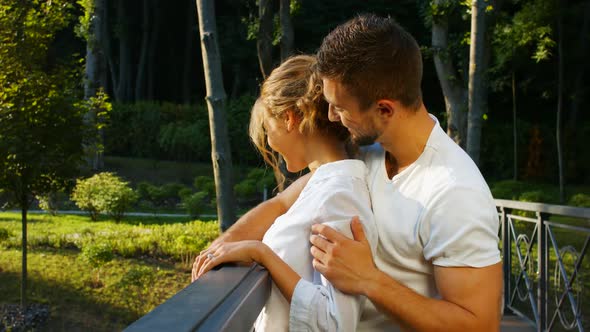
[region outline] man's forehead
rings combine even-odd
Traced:
[[[326,78],[322,78],[323,86],[323,93],[325,98],[328,103],[333,104],[337,104],[339,101],[334,99],[339,99],[339,93],[342,94],[342,86],[337,80]]]

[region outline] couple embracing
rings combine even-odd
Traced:
[[[463,150],[449,138],[423,104],[421,91],[422,65],[420,50],[414,38],[392,19],[368,14],[359,16],[339,26],[325,37],[316,56],[299,55],[284,61],[263,83],[260,95],[252,110],[249,135],[268,164],[277,167],[274,151],[283,157],[290,172],[297,172],[306,168],[311,171],[275,197],[261,204],[243,216],[196,259],[193,268],[193,280],[217,265],[227,262],[256,262],[266,267],[273,280],[271,294],[255,325],[255,331],[387,331],[404,330],[429,331],[498,331],[501,313],[502,269],[498,247],[498,218],[491,193],[477,167]]]

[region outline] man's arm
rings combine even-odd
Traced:
[[[204,263],[206,255],[210,251],[214,251],[222,244],[226,242],[233,242],[247,240],[262,240],[263,236],[273,223],[275,219],[285,213],[294,203],[310,178],[311,174],[306,174],[298,179],[278,195],[258,205],[238,219],[239,220],[215,240],[207,249],[203,251],[197,256],[193,265],[192,276],[192,281],[196,280],[200,267]]]
[[[246,213],[233,225],[218,238],[214,241],[212,245],[218,242],[232,242],[246,240],[262,240],[263,236],[273,223],[275,219],[285,213],[293,204],[297,199],[310,178],[310,174],[306,174],[298,179],[290,185],[278,195],[268,200],[261,203]]]
[[[376,305],[402,325],[416,331],[466,331],[495,331],[499,329],[502,287],[502,263],[480,268],[462,267],[435,267],[434,272],[436,284],[442,299],[427,298],[404,286],[377,268],[374,263],[360,223],[353,221],[351,225],[355,240],[351,240],[325,225],[314,225],[312,229],[317,235],[312,235],[311,240],[313,246],[310,251],[314,257],[314,267],[343,292],[366,295]]]

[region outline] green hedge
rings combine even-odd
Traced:
[[[105,129],[105,154],[110,155],[182,161],[203,161],[210,162],[211,154],[211,148],[208,113],[205,103],[194,105],[189,105],[153,102],[140,102],[132,104],[114,103],[109,124]],[[259,160],[257,154],[249,140],[248,129],[250,110],[255,100],[255,96],[245,95],[226,103],[226,116],[231,149],[234,162],[248,165],[258,164]]]

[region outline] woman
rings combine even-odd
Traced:
[[[321,81],[312,71],[316,60],[314,56],[300,55],[289,59],[273,71],[262,85],[261,94],[253,108],[250,123],[250,136],[266,162],[276,170],[278,163],[270,148],[283,157],[290,172],[298,172],[308,167],[312,176],[294,204],[285,214],[276,219],[261,241],[246,241],[226,243],[207,254],[207,258],[196,267],[201,275],[215,266],[225,262],[256,262],[266,267],[273,280],[271,294],[255,325],[255,331],[318,330],[354,331],[358,322],[364,299],[358,296],[345,295],[331,286],[326,279],[313,269],[309,241],[311,226],[317,223],[327,223],[351,238],[350,218],[359,215],[374,253],[377,240],[376,230],[371,209],[369,194],[365,179],[366,168],[362,161],[349,158],[346,147],[349,132],[338,123],[330,122],[328,118],[328,105],[322,96]]]

